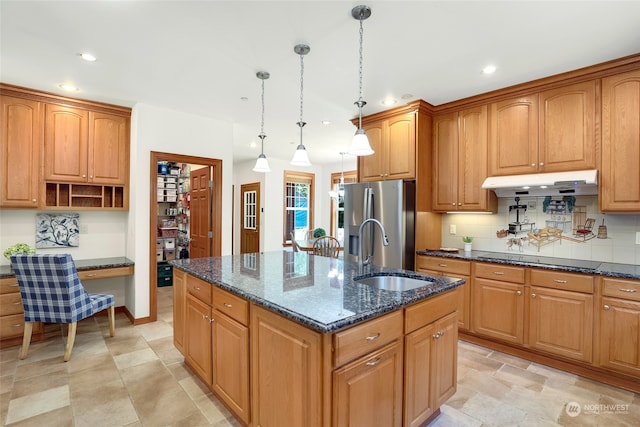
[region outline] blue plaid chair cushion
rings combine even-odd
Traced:
[[[24,310],[25,321],[32,322],[65,323],[77,322],[115,304],[114,296],[105,294],[88,294],[79,279],[71,254],[62,254],[48,255],[34,254],[32,255],[12,255],[11,261],[20,289]]]

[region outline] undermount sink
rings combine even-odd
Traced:
[[[378,276],[374,276],[357,279],[353,281],[374,287],[383,290],[399,292],[402,292],[422,287],[433,284],[433,281],[427,280],[423,280],[401,276],[395,276],[382,275]]]

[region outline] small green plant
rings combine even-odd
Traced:
[[[17,243],[7,248],[3,253],[4,257],[10,261],[11,256],[15,254],[33,254],[37,251],[30,246],[24,243]]]
[[[471,243],[473,241],[473,237],[469,236],[464,236],[462,239],[464,243]]]
[[[313,237],[316,238],[322,237],[326,235],[326,231],[322,228],[318,227],[320,228],[316,228],[313,233]]]

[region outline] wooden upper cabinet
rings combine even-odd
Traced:
[[[458,113],[451,113],[435,117],[433,122],[434,172],[434,188],[433,207],[434,211],[497,211],[497,199],[494,192],[481,189],[482,183],[487,176],[487,105],[464,110]]]
[[[489,107],[489,176],[509,175],[535,173],[537,169],[538,157],[538,98],[536,94],[493,103]]]
[[[51,104],[47,104],[45,110],[45,134],[44,138],[45,154],[45,180],[68,182],[87,182],[87,155],[88,133],[88,111],[74,108]]]
[[[602,78],[602,162],[599,193],[600,210],[604,212],[640,212],[640,69],[610,77]]]
[[[367,134],[371,146],[375,153],[369,156],[362,156],[358,158],[359,181],[372,181],[398,179],[414,179],[416,175],[416,125],[415,112],[411,111],[378,120],[371,121],[363,124],[363,128]]]
[[[128,163],[129,157],[129,122],[127,118],[99,112],[89,112],[89,139],[87,168],[90,182],[104,184],[126,184],[129,167]]]
[[[0,141],[0,167],[2,178],[0,186],[0,207],[33,208],[38,208],[38,187],[40,172],[41,145],[42,139],[41,122],[42,104],[39,102],[6,96],[0,96],[0,102],[2,113],[2,133]]]
[[[540,98],[538,168],[539,172],[553,172],[573,170],[595,169],[597,165],[597,146],[595,132],[596,110],[596,82],[594,80],[542,92]]]

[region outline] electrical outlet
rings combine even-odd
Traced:
[[[640,245],[640,232],[636,232],[635,244],[638,245]]]
[[[452,224],[450,224],[449,231],[449,232],[451,235],[455,235],[456,233],[456,225]]]
[[[80,224],[80,234],[88,234],[89,230],[88,224]]]

